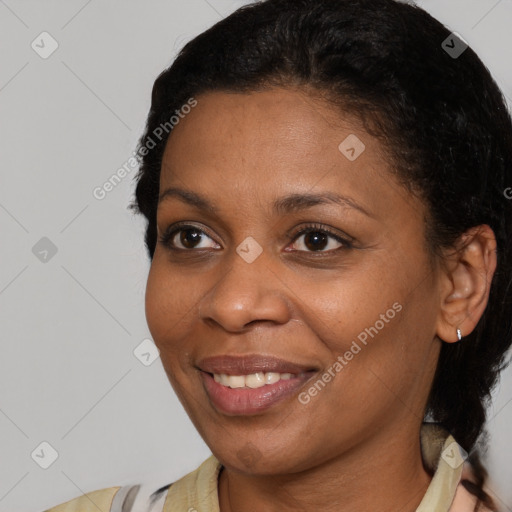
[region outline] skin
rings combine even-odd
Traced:
[[[219,208],[214,215],[171,195],[159,203],[157,217],[159,237],[171,225],[185,220],[204,232],[200,241],[177,253],[158,242],[147,281],[146,318],[169,380],[198,431],[224,467],[219,476],[219,499],[221,512],[310,510],[415,512],[432,478],[422,466],[419,432],[442,342],[457,342],[456,327],[466,336],[472,331],[485,309],[496,261],[494,233],[483,225],[464,235],[465,248],[446,254],[442,261],[429,259],[425,239],[425,206],[394,180],[379,141],[367,134],[355,118],[343,113],[316,96],[297,89],[275,88],[248,94],[208,93],[197,97],[198,105],[175,127],[169,139],[161,166],[160,192],[174,186],[197,193]],[[305,405],[294,395],[258,414],[242,416],[222,414],[210,402],[196,366],[200,358],[223,354],[265,354],[317,368],[313,383],[347,350],[365,328],[372,326],[397,302],[403,307],[322,390]],[[349,197],[369,214],[350,206],[326,203],[287,213],[272,211],[273,200],[284,195],[329,192]],[[314,223],[354,239],[350,247],[329,237],[323,247],[305,234],[295,236],[306,223]],[[365,150],[352,162],[337,147],[351,133],[365,143]],[[250,235],[264,250],[250,265],[235,250]],[[179,234],[173,238],[175,246],[182,248]],[[310,381],[300,391],[311,388]]]

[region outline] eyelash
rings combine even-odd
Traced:
[[[327,235],[343,245],[340,247],[326,251],[322,250],[318,251],[312,251],[296,250],[292,252],[298,252],[314,254],[331,254],[343,249],[349,249],[353,247],[353,245],[351,241],[333,232],[328,228],[319,224],[310,223],[306,225],[291,237],[291,241],[293,242],[303,235],[306,235],[312,232],[317,232],[327,234]],[[213,239],[207,232],[193,225],[187,224],[179,224],[169,227],[159,239],[160,243],[169,250],[177,252],[190,252],[203,250],[205,249],[184,249],[174,247],[171,242],[176,234],[181,231],[185,231],[189,229],[194,230]]]

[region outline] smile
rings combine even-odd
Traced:
[[[263,372],[251,373],[253,374],[242,375],[213,374],[215,382],[227,387],[234,388],[250,388],[254,389],[273,384],[281,380],[287,380],[298,377],[291,373]],[[300,378],[303,374],[299,374]]]

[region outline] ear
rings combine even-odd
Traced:
[[[462,336],[466,336],[472,332],[480,319],[487,305],[492,280],[497,264],[497,246],[494,233],[488,225],[481,225],[470,229],[459,238],[455,251],[450,254],[446,254],[442,267],[440,295],[440,308],[437,321],[436,334],[442,340],[449,343],[458,342],[457,329],[460,329]]]

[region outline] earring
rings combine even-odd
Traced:
[[[458,339],[458,341],[461,341],[462,337],[461,331],[458,327],[456,330]]]

